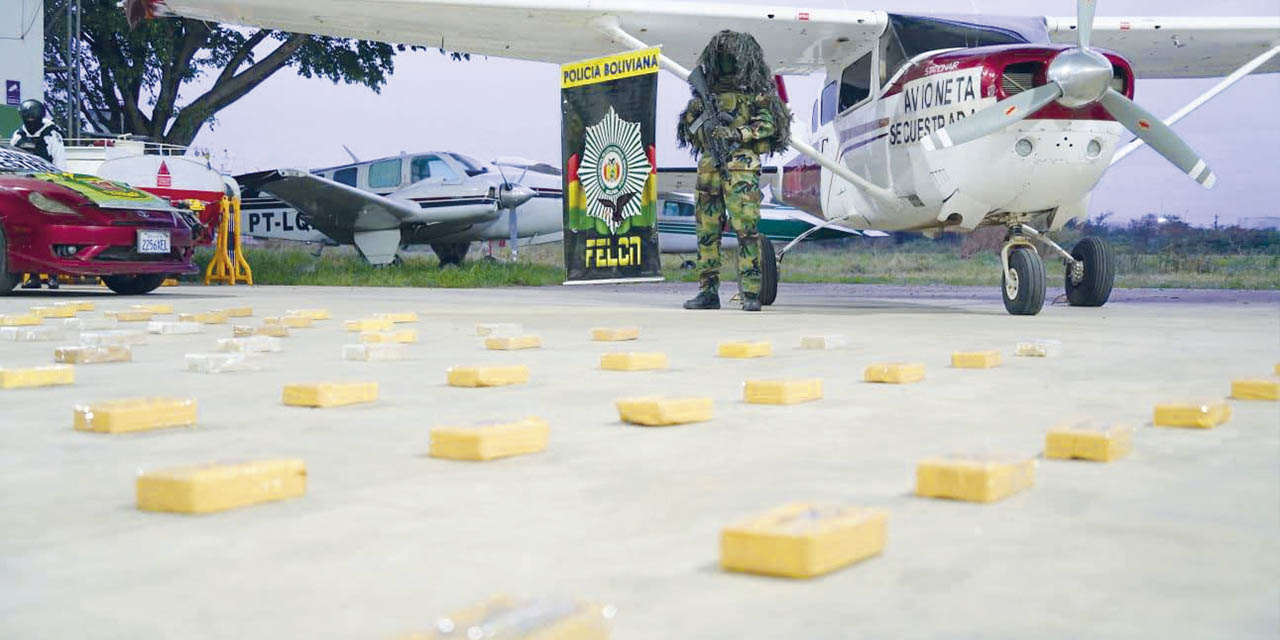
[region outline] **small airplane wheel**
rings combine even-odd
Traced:
[[[1009,260],[1010,274],[1006,274],[1002,279],[1002,292],[1005,308],[1011,315],[1037,315],[1042,308],[1044,302],[1046,286],[1045,268],[1039,255],[1033,248],[1026,246],[1017,246],[1010,251]]]
[[[1101,238],[1089,236],[1082,239],[1074,247],[1071,252],[1072,257],[1081,262],[1084,269],[1078,270],[1068,267],[1065,279],[1065,288],[1068,301],[1071,306],[1096,307],[1103,306],[1108,300],[1114,284],[1115,274],[1115,264],[1114,253],[1110,245]]]
[[[761,304],[766,306],[771,305],[776,301],[779,281],[778,264],[775,249],[771,241],[766,237],[761,235],[761,253],[760,257],[761,277],[761,283],[760,300]]]

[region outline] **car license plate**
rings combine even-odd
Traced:
[[[155,230],[138,230],[137,235],[137,251],[141,254],[166,254],[171,252],[171,239],[169,231]]]

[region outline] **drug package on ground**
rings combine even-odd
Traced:
[[[450,386],[461,387],[492,387],[526,383],[529,379],[529,370],[527,366],[521,365],[502,365],[498,366],[454,367],[447,370],[447,381]]]
[[[249,317],[253,315],[253,309],[250,307],[232,307],[228,308],[215,309],[211,312],[226,316],[228,318],[234,318]]]
[[[301,383],[285,385],[283,392],[283,401],[284,405],[320,408],[325,408],[376,402],[378,395],[378,386],[377,382],[359,381],[341,382]]]
[[[864,381],[873,383],[904,384],[918,382],[925,378],[925,365],[920,363],[875,363],[866,367],[864,371]]]
[[[847,339],[844,335],[838,334],[826,334],[802,337],[800,344],[800,349],[813,350],[828,350],[844,348],[848,345]]]
[[[1274,401],[1280,399],[1280,377],[1268,379],[1242,379],[1233,381],[1231,397],[1238,400],[1255,400]]]
[[[74,384],[74,368],[69,365],[55,365],[26,368],[6,368],[0,367],[0,389],[25,388],[66,385]]]
[[[344,328],[350,332],[364,332],[387,331],[391,329],[393,325],[392,321],[385,318],[372,317],[353,320],[344,321]]]
[[[722,358],[729,358],[744,359],[766,357],[772,355],[772,346],[770,342],[762,341],[726,341],[718,344],[718,356]]]
[[[1017,342],[1015,349],[1015,355],[1019,357],[1056,357],[1062,354],[1062,341],[1051,339],[1036,339]]]
[[[640,331],[638,327],[622,327],[620,328],[593,328],[591,331],[592,341],[604,341],[608,342],[617,341],[629,341],[638,339]]]
[[[0,327],[0,340],[18,342],[44,342],[65,340],[68,336],[68,330],[61,326],[53,325],[37,325],[29,326]]]
[[[1128,455],[1132,452],[1135,429],[1128,425],[1098,425],[1084,420],[1057,425],[1050,429],[1046,436],[1045,457],[1049,459],[1079,459],[1102,462],[1110,462]]]
[[[148,322],[148,332],[152,334],[171,335],[196,334],[203,332],[203,324],[194,322],[187,322],[181,321],[175,322],[157,321]]]
[[[531,416],[515,422],[466,426],[439,426],[431,429],[429,454],[434,457],[462,460],[474,460],[481,461],[542,451],[547,447],[549,436],[549,424],[541,418]]]
[[[534,335],[523,335],[521,336],[489,336],[484,340],[485,348],[491,350],[518,350],[538,348],[542,347],[542,341],[541,337]]]
[[[823,380],[818,378],[802,379],[746,380],[743,387],[743,398],[745,402],[753,404],[786,405],[802,403],[817,400],[823,398]]]
[[[720,552],[721,567],[727,570],[795,578],[809,578],[828,573],[879,554],[883,551],[887,540],[887,512],[879,509],[846,506],[800,503],[788,505],[748,518],[724,528],[721,533]]]
[[[260,361],[245,353],[193,353],[185,355],[185,370],[190,372],[205,373],[229,373],[260,370]]]
[[[923,497],[933,497],[987,503],[1001,500],[1017,492],[1031,487],[1034,482],[1035,460],[1028,457],[1009,455],[954,455],[941,458],[926,459],[917,465],[917,477],[916,494]]]
[[[230,509],[302,496],[306,492],[307,475],[305,463],[297,459],[278,459],[229,464],[213,464],[185,466],[142,472],[136,480],[137,505],[140,510],[194,514],[213,513]]]
[[[75,406],[73,429],[101,433],[123,433],[195,425],[197,405],[195,400],[163,397],[146,397],[114,400]]]
[[[1231,416],[1231,408],[1224,400],[1218,399],[1180,402],[1176,401],[1158,404],[1154,409],[1153,422],[1155,426],[1210,429],[1218,426],[1228,421]]]
[[[388,361],[396,361],[404,359],[405,349],[401,343],[374,343],[372,344],[351,344],[343,345],[342,352],[342,360],[371,362]]]
[[[390,343],[410,344],[418,342],[418,334],[416,329],[403,329],[381,332],[377,331],[363,332],[360,335],[360,342],[367,344]]]
[[[375,314],[374,317],[384,319],[396,324],[401,323],[410,323],[419,322],[419,317],[417,312],[409,311],[407,312],[396,312]]]
[[[246,337],[238,337],[219,339],[215,345],[219,352],[244,353],[257,353],[278,352],[282,351],[282,341],[278,338],[262,335],[254,335]]]
[[[135,304],[130,306],[132,310],[146,311],[155,314],[170,314],[175,313],[171,304],[157,303],[153,303],[151,304]]]
[[[1002,363],[1002,353],[998,350],[986,350],[984,351],[960,352],[954,352],[951,359],[952,367],[956,368],[985,369],[997,367]]]
[[[132,361],[132,352],[130,347],[125,345],[101,345],[97,346],[79,345],[58,347],[54,351],[55,362],[67,364],[90,364],[128,362]]]
[[[150,322],[155,314],[153,312],[142,310],[122,310],[120,311],[108,311],[104,312],[104,316],[116,319],[119,322]]]
[[[129,346],[142,344],[146,342],[146,333],[141,330],[127,329],[119,329],[94,332],[85,332],[80,334],[79,343],[88,346],[107,346],[111,345],[122,346]]]
[[[646,353],[640,352],[628,352],[624,353],[601,354],[600,365],[602,369],[616,371],[638,371],[664,369],[668,367],[668,359],[665,353],[655,352]]]
[[[28,314],[14,314],[0,315],[0,327],[10,327],[33,326],[42,324],[44,319],[39,316],[34,314],[26,313]]]
[[[55,318],[62,319],[75,317],[77,310],[69,306],[63,306],[53,305],[51,306],[34,306],[30,308],[30,313],[39,316],[40,318],[47,319]]]
[[[709,397],[639,397],[619,399],[616,403],[620,418],[623,422],[645,426],[672,426],[707,421],[711,419],[713,414],[713,400]]]
[[[263,318],[264,326],[275,326],[289,329],[300,328],[311,328],[313,325],[313,319],[307,316],[299,315],[287,315],[283,316],[276,316]]]
[[[287,310],[285,313],[286,316],[299,316],[306,317],[314,321],[325,320],[330,319],[331,315],[328,309],[320,308],[311,308],[309,309],[297,309]]]

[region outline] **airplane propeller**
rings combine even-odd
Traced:
[[[527,167],[516,182],[509,181],[506,177],[500,159],[494,161],[494,165],[498,170],[502,180],[498,195],[499,207],[508,212],[509,228],[509,240],[511,244],[511,257],[514,261],[518,256],[518,207],[531,199],[536,195],[533,190],[518,183],[527,173]]]
[[[1055,101],[1068,108],[1076,109],[1092,104],[1099,104],[1119,123],[1206,189],[1212,189],[1217,177],[1200,156],[1169,127],[1144,109],[1110,86],[1114,72],[1111,62],[1100,53],[1090,48],[1096,0],[1077,0],[1077,47],[1063,51],[1054,58],[1048,69],[1049,83],[1005,99],[965,119],[938,130],[923,140],[922,145],[929,151],[964,144],[998,132],[1012,124],[1022,120]]]

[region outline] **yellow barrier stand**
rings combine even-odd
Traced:
[[[222,201],[222,212],[217,233],[214,256],[206,269],[204,280],[204,284],[219,283],[234,285],[242,281],[249,285],[253,285],[251,269],[243,254],[241,239],[241,203],[238,198],[233,200],[224,197]]]

